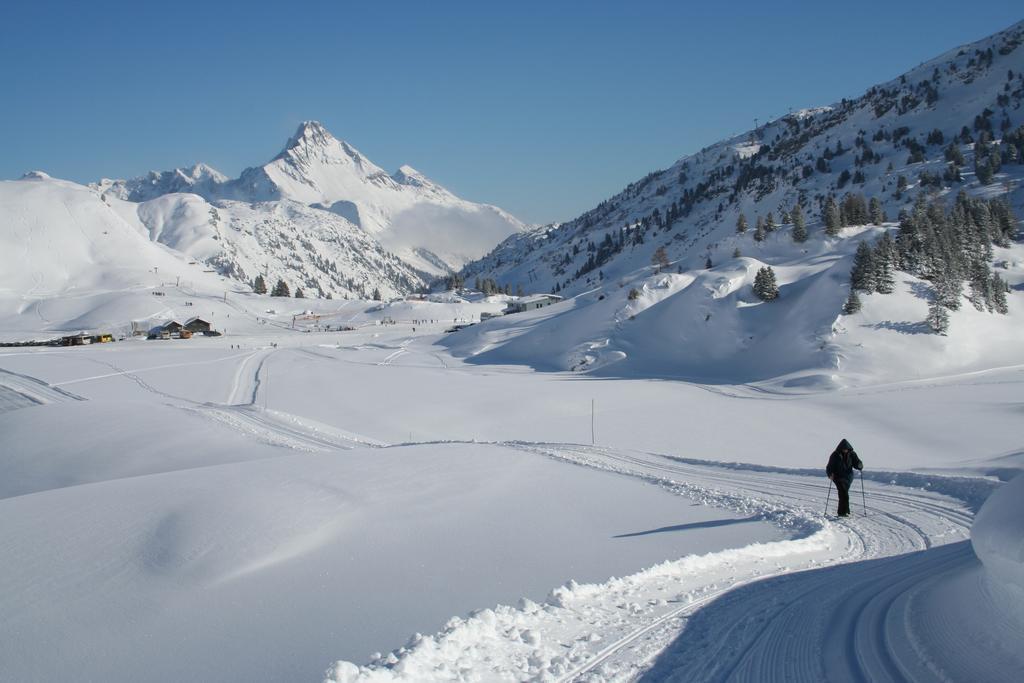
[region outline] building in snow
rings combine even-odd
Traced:
[[[189,319],[184,323],[184,328],[190,332],[195,333],[202,333],[209,332],[212,328],[211,323],[197,316]]]
[[[59,339],[59,345],[64,346],[70,346],[87,345],[93,342],[92,336],[84,333],[79,333],[79,334],[64,336]]]
[[[557,295],[549,294],[537,294],[524,297],[522,297],[514,301],[510,301],[504,312],[506,314],[518,313],[545,307],[562,301],[562,297]]]
[[[179,336],[184,325],[172,319],[171,321],[152,327],[147,334],[147,339],[168,339],[174,336]]]

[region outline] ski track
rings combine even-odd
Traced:
[[[546,604],[496,608],[451,621],[442,633],[414,639],[409,645],[364,666],[338,662],[329,673],[329,680],[347,681],[479,680],[616,681],[700,681],[937,680],[945,653],[923,651],[910,632],[915,628],[910,609],[914,596],[939,577],[974,559],[967,540],[973,516],[967,503],[939,492],[866,481],[867,515],[854,495],[854,517],[841,521],[828,518],[821,510],[828,490],[820,473],[776,471],[686,460],[672,456],[572,444],[504,442],[508,448],[642,479],[699,502],[767,520],[789,531],[792,539],[679,559],[600,585],[570,585],[553,591]]]
[[[399,344],[399,348],[386,357],[383,361],[376,364],[380,366],[390,366],[395,359],[408,352],[406,347],[414,340],[411,337],[403,341]]]
[[[922,651],[909,614],[915,596],[940,577],[974,559],[967,540],[973,516],[966,502],[939,493],[869,481],[865,485],[869,506],[865,515],[853,490],[854,518],[835,522],[821,513],[827,490],[819,473],[695,461],[674,456],[572,444],[517,442],[497,442],[513,450],[641,479],[698,502],[767,520],[789,531],[792,539],[675,560],[602,585],[569,585],[553,590],[546,604],[488,609],[464,619],[454,618],[441,634],[414,638],[410,645],[363,667],[341,662],[330,672],[339,680],[416,680],[482,675],[485,679],[583,681],[943,680],[943,653]],[[266,443],[309,452],[333,452],[388,444],[256,405],[264,365],[274,350],[261,350],[221,359],[242,357],[226,404],[202,403],[164,392],[135,374],[152,368],[130,371],[97,359],[116,372],[63,384],[120,375],[137,383],[140,387]],[[5,385],[30,386],[63,400],[78,397],[47,383],[4,371]],[[405,352],[409,339],[383,361],[386,365]],[[462,662],[464,676],[450,668]]]
[[[0,413],[7,412],[26,407],[73,400],[86,400],[82,397],[33,377],[0,368]]]

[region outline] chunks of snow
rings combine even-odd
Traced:
[[[971,540],[975,553],[982,562],[990,577],[1024,591],[1024,475],[1019,475],[993,493],[979,511],[971,530]]]

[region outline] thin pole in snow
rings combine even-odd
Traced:
[[[863,472],[861,469],[860,476],[862,487],[862,502],[865,516],[866,514],[866,497],[864,491]]]
[[[827,515],[829,501],[833,482],[832,481],[830,477],[829,482],[828,494],[827,496],[825,508],[825,514]]]
[[[591,423],[592,441],[592,446],[596,445],[595,426],[595,401],[596,400],[592,399]]]

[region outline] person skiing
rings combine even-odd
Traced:
[[[863,470],[863,464],[849,442],[844,437],[830,456],[826,469],[826,474],[836,487],[839,501],[837,515],[846,516],[850,515],[849,496],[849,489],[853,480],[853,469]]]

